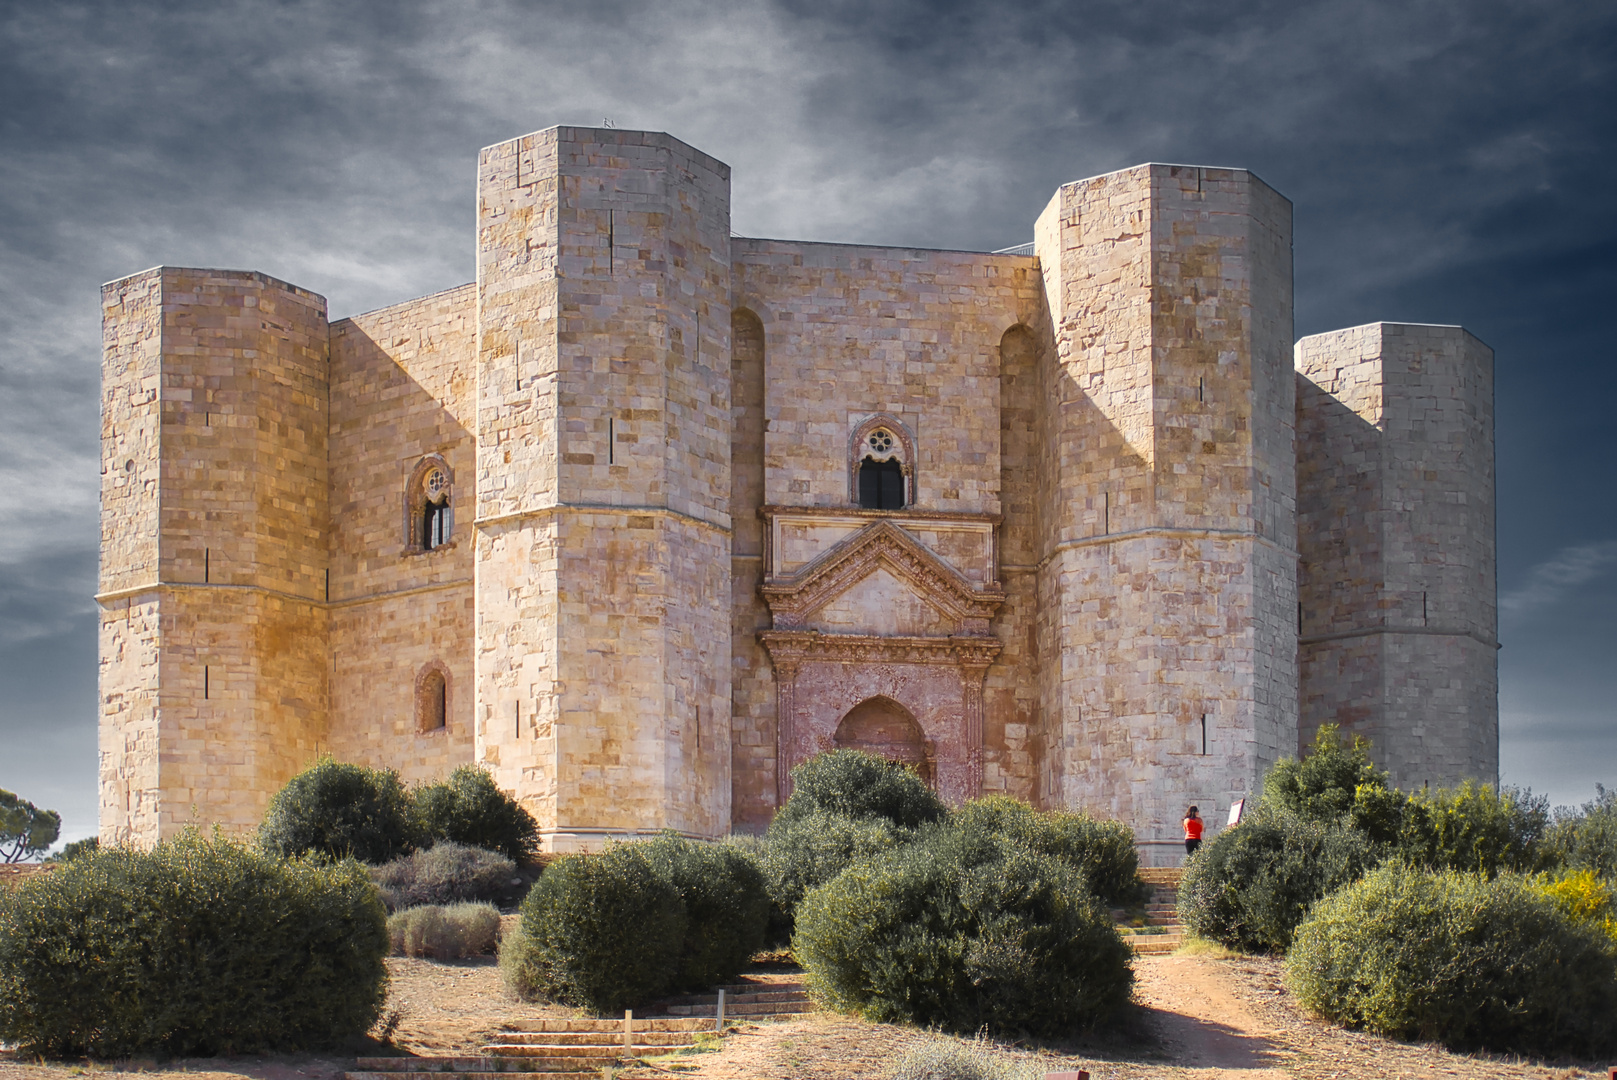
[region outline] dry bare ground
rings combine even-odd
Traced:
[[[1168,956],[1138,960],[1140,1007],[1121,1028],[1072,1045],[1002,1046],[1003,1053],[1050,1070],[1085,1068],[1095,1080],[1420,1080],[1442,1077],[1463,1080],[1605,1080],[1605,1065],[1519,1062],[1513,1059],[1454,1055],[1434,1046],[1413,1046],[1341,1030],[1304,1018],[1281,985],[1279,961]],[[625,1077],[689,1076],[712,1080],[849,1080],[884,1077],[904,1049],[942,1036],[821,1013],[787,1021],[744,1025],[724,1040],[723,1049],[662,1059],[620,1074]],[[395,958],[388,961],[393,977],[389,1006],[401,1010],[394,1041],[405,1052],[428,1056],[476,1049],[502,1024],[519,1018],[566,1014],[564,1009],[519,1003],[504,989],[491,959],[443,963]],[[142,1071],[153,1080],[332,1080],[351,1065],[352,1057],[300,1055],[188,1061],[55,1064],[28,1062],[13,1054],[0,1057],[0,1080],[62,1080],[87,1073]]]

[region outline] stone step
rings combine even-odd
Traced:
[[[364,1070],[351,1070],[343,1073],[343,1080],[483,1080],[488,1074],[477,1069],[465,1070],[442,1069],[425,1072],[408,1072],[404,1069],[397,1072],[368,1072]],[[501,1072],[500,1076],[508,1080],[602,1080],[602,1070],[594,1068],[585,1073],[575,1069],[530,1069],[525,1072]]]
[[[727,1018],[768,1016],[807,1013],[816,1009],[810,1000],[790,1000],[777,1002],[732,1006],[727,1000],[725,1014]],[[716,1007],[712,1005],[694,1005],[690,1006],[671,1006],[665,1011],[672,1017],[688,1017],[701,1016],[711,1021],[715,1017]]]
[[[621,1036],[625,1020],[620,1017],[562,1017],[528,1019],[509,1022],[502,1030],[502,1034],[520,1032],[530,1033],[543,1032],[614,1032]],[[636,1035],[647,1032],[705,1031],[712,1027],[711,1019],[705,1020],[693,1017],[670,1017],[636,1016],[633,1020],[633,1029]]]
[[[505,1046],[622,1046],[623,1036],[620,1024],[617,1030],[559,1032],[504,1032],[496,1045]],[[635,1042],[640,1045],[681,1047],[694,1045],[695,1031],[658,1032],[641,1030],[637,1027],[634,1033]],[[713,1029],[710,1023],[700,1030],[706,1031]]]
[[[793,987],[784,989],[739,993],[726,993],[726,1005],[754,1004],[780,1001],[807,1000],[808,994],[805,987]],[[698,1005],[716,1006],[717,994],[696,994],[660,999],[655,1006]]]
[[[612,1059],[629,1056],[639,1057],[663,1054],[677,1048],[664,1045],[646,1045],[638,1042],[630,1048],[620,1044],[615,1045],[527,1045],[495,1043],[485,1046],[486,1053],[515,1061],[521,1061],[525,1067],[543,1068],[564,1066],[569,1063]]]
[[[520,1072],[520,1063],[482,1056],[442,1057],[404,1057],[361,1057],[356,1060],[356,1068],[362,1072],[393,1073],[401,1071],[434,1073],[443,1072],[505,1073]]]

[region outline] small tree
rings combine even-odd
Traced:
[[[1301,759],[1281,758],[1264,778],[1262,801],[1266,807],[1316,820],[1334,820],[1350,812],[1361,798],[1358,793],[1361,786],[1374,790],[1387,788],[1387,773],[1375,768],[1368,756],[1369,742],[1359,735],[1349,741],[1342,736],[1336,724],[1323,724],[1318,730],[1311,746]]]
[[[395,772],[345,764],[326,757],[295,777],[272,798],[258,834],[263,848],[288,858],[309,853],[331,859],[354,858],[365,863],[380,864],[412,851],[417,843],[417,827],[412,799]]]
[[[474,765],[458,767],[447,780],[419,788],[415,794],[416,807],[427,841],[451,841],[499,852],[519,863],[531,858],[537,848],[538,826],[533,816],[511,796],[500,790],[488,772]]]
[[[0,788],[0,862],[15,863],[48,850],[60,835],[61,816],[54,811],[40,809],[11,792]]]

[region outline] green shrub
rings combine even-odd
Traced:
[[[1564,872],[1552,878],[1543,875],[1535,883],[1536,890],[1552,902],[1562,914],[1572,919],[1597,927],[1617,946],[1617,887],[1596,875],[1592,870],[1584,869]]]
[[[1124,906],[1145,900],[1145,886],[1138,875],[1138,860],[1132,830],[1121,822],[1096,820],[1083,812],[1056,811],[1040,812],[1016,799],[998,794],[966,802],[952,817],[958,828],[1001,834],[1026,844],[1036,851],[1062,858],[1081,870],[1094,893],[1111,906]]]
[[[1353,809],[1359,788],[1387,789],[1387,773],[1376,769],[1369,759],[1369,742],[1360,736],[1346,741],[1335,724],[1323,724],[1318,730],[1309,750],[1298,760],[1282,757],[1264,778],[1261,804],[1268,809],[1316,820],[1336,820]]]
[[[531,814],[512,797],[498,788],[490,775],[482,768],[468,765],[456,769],[447,780],[418,789],[415,798],[422,830],[429,841],[451,841],[502,853],[518,863],[531,859],[537,848],[537,824]]]
[[[1455,1051],[1486,1050],[1560,1055],[1597,1053],[1616,1046],[1617,970],[1612,949],[1598,928],[1570,920],[1519,876],[1430,871],[1391,862],[1321,902],[1299,928],[1286,964],[1286,979],[1303,1007],[1332,1021],[1397,1038],[1439,1041]]]
[[[819,814],[831,814],[856,819],[883,818],[902,828],[910,829],[945,818],[947,809],[938,797],[913,770],[882,757],[856,750],[833,750],[818,755],[792,769],[793,793],[775,818],[776,822]]]
[[[1551,861],[1572,869],[1589,870],[1608,879],[1617,879],[1617,790],[1608,791],[1601,785],[1596,785],[1597,797],[1576,810],[1558,809],[1555,821],[1546,839]]]
[[[272,798],[259,831],[259,842],[269,851],[287,857],[310,854],[336,859],[351,857],[370,864],[385,863],[414,849],[418,838],[413,802],[395,772],[342,763],[326,757],[295,777]]]
[[[1549,851],[1542,841],[1549,826],[1547,800],[1510,787],[1498,792],[1468,780],[1459,787],[1412,794],[1405,808],[1398,845],[1406,860],[1432,869],[1450,869],[1494,874],[1503,871],[1528,872],[1543,868]]]
[[[328,865],[286,860],[228,840],[188,834],[145,852],[116,847],[85,854],[17,884],[0,899],[0,1040],[18,1043],[32,1053],[62,1056],[124,1057],[135,1054],[208,1055],[322,1047],[365,1032],[377,1018],[385,996],[387,937],[384,912],[363,869],[352,861]]]
[[[387,928],[393,954],[447,960],[487,954],[494,951],[499,937],[500,916],[497,909],[489,903],[458,903],[447,905],[422,905],[397,912],[387,919]]]
[[[985,1040],[960,1041],[951,1039],[935,1038],[902,1054],[893,1069],[890,1080],[1041,1080],[1046,1070],[1035,1061],[1017,1061]]]
[[[679,892],[688,918],[674,986],[686,989],[701,989],[733,981],[763,944],[770,903],[761,872],[755,861],[733,846],[697,842],[668,834],[640,846],[658,873]]]
[[[599,855],[567,855],[548,866],[522,903],[521,930],[502,941],[501,966],[510,988],[525,1000],[543,998],[604,1013],[618,1012],[669,990],[678,972],[688,918],[679,891],[656,870],[640,844],[611,844]]]
[[[85,855],[97,852],[100,847],[98,837],[90,837],[65,844],[61,851],[44,859],[45,863],[56,863],[67,862]]]
[[[377,885],[384,904],[392,911],[424,905],[438,905],[467,901],[494,901],[510,892],[516,871],[515,864],[503,855],[479,848],[446,841],[370,870],[370,875]]]
[[[912,833],[881,817],[858,819],[822,811],[790,818],[778,814],[767,834],[761,863],[771,904],[766,943],[777,946],[786,944],[791,938],[798,906],[809,891],[833,879],[852,862],[888,850],[907,841]]]
[[[1128,1000],[1133,979],[1128,948],[1074,866],[1002,835],[939,824],[925,829],[914,842],[852,865],[827,884],[809,893],[799,908],[793,947],[817,995],[838,1010],[855,1011],[873,1021],[908,1023],[967,1033],[982,1029],[1062,1036],[1113,1017]]]
[[[1246,952],[1284,951],[1291,944],[1293,933],[1313,903],[1364,874],[1383,854],[1366,837],[1345,825],[1310,819],[1291,813],[1260,809],[1253,817],[1219,834],[1188,861],[1178,892],[1178,909],[1181,921],[1192,934]]]

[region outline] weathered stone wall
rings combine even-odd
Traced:
[[[109,842],[150,843],[194,821],[244,830],[256,825],[268,797],[319,751],[325,737],[329,688],[327,622],[323,604],[327,532],[327,328],[323,298],[257,273],[160,268],[104,286],[103,477],[109,497],[102,556],[102,837]]]
[[[1294,743],[1295,651],[1290,470],[1293,403],[1283,346],[1290,333],[1290,207],[1260,181],[1243,171],[1144,166],[1062,187],[1041,218],[1036,241],[1055,328],[1057,361],[1047,370],[1053,492],[1040,594],[1051,619],[1042,669],[1046,708],[1063,728],[1058,799],[1131,822],[1142,844],[1170,858],[1185,804],[1197,802],[1210,817],[1253,789],[1266,766]]]
[[[1037,257],[731,238],[728,167],[664,134],[558,127],[484,149],[479,161],[477,283],[327,325],[320,297],[255,273],[155,269],[105,287],[101,616],[103,838],[149,843],[192,819],[251,827],[269,794],[320,751],[429,780],[464,762],[482,762],[537,815],[548,848],[563,850],[668,827],[701,837],[768,824],[794,761],[824,746],[900,739],[951,799],[991,791],[1123,818],[1155,861],[1173,861],[1183,806],[1195,801],[1213,821],[1286,751],[1328,717],[1368,734],[1403,784],[1497,775],[1491,353],[1459,328],[1376,325],[1303,340],[1291,357],[1290,204],[1245,171],[1148,165],[1063,186],[1035,225]],[[857,508],[855,447],[878,418],[898,428],[910,502],[901,511]],[[439,463],[451,479],[452,541],[429,551],[412,533],[411,482]],[[417,701],[427,671],[446,679],[447,724],[422,731]]]
[[[1332,722],[1372,740],[1374,757],[1403,787],[1451,783],[1467,777],[1497,782],[1497,639],[1491,350],[1459,327],[1379,323],[1305,338],[1296,344],[1299,445],[1297,459],[1301,641],[1300,737],[1307,742],[1321,723]]]
[[[729,168],[663,134],[557,128],[488,148],[481,156],[479,190],[479,255],[477,676],[481,758],[534,809],[552,847],[579,846],[615,832],[669,828],[709,837],[727,832],[730,821],[730,405]]]
[[[331,529],[330,537],[331,699],[330,750],[339,760],[396,768],[407,781],[430,781],[474,760],[473,569],[476,470],[474,440],[476,328],[475,286],[468,285],[331,324]],[[441,459],[449,474],[451,508],[457,511],[449,543],[429,550],[410,537],[408,486],[419,465],[432,454]],[[416,708],[417,679],[430,664],[447,668],[446,724],[443,728],[421,731]]]
[[[861,421],[888,413],[914,438],[914,511],[999,514],[1002,467],[1000,457],[1001,340],[1012,327],[1037,323],[1044,316],[1034,261],[1028,257],[735,238],[733,242],[735,306],[757,314],[765,341],[764,502],[769,505],[824,508],[851,507],[852,438]],[[1026,641],[1031,610],[1025,600],[993,623],[995,634],[1018,645],[988,671],[982,768],[985,788],[1031,793],[1036,766],[1026,698],[1018,700],[1017,686],[1028,682]],[[764,823],[775,811],[777,730],[771,677],[769,692],[752,688],[734,721],[737,741],[761,750],[738,754],[734,788],[737,821]],[[861,610],[836,613],[838,631],[893,635],[901,630],[898,607],[883,606],[879,588],[857,599]],[[918,715],[931,715],[927,703],[902,702]],[[988,585],[998,568],[977,579]],[[850,670],[851,686],[865,676]],[[1018,529],[1028,511],[1019,507]],[[815,554],[825,549],[806,539]],[[922,542],[947,543],[940,535]],[[900,607],[910,599],[890,597]]]

